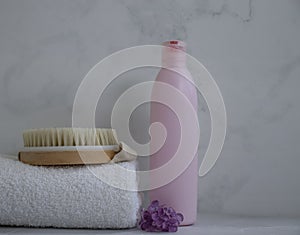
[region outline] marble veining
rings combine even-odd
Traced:
[[[209,212],[269,216],[300,216],[299,158],[300,118],[299,89],[300,83],[300,30],[299,1],[260,0],[167,0],[163,1],[131,0],[102,1],[92,0],[66,0],[62,1],[38,0],[15,1],[0,0],[0,152],[15,154],[22,145],[22,130],[27,128],[71,125],[73,99],[80,82],[89,70],[102,59],[116,51],[133,46],[148,44],[157,44],[170,39],[184,39],[188,45],[188,52],[206,66],[218,84],[223,95],[228,115],[228,127],[226,141],[221,155],[216,165],[208,175],[199,179],[199,212]],[[146,70],[135,73],[131,71],[115,80],[103,99],[105,104],[98,114],[97,125],[106,126],[110,124],[109,111],[120,94],[133,84],[154,78],[153,72],[147,75]],[[205,103],[200,96],[199,118],[201,130],[200,159],[202,159],[210,136],[210,117]],[[134,113],[131,125],[134,137],[142,142],[148,140],[148,133],[142,134],[139,130],[147,130],[148,116],[147,108],[143,107]],[[245,234],[255,231],[250,228],[241,228]],[[286,227],[279,227],[283,232]]]

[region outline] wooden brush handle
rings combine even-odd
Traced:
[[[47,151],[19,152],[19,160],[24,163],[32,165],[43,166],[68,165],[74,165],[97,164],[109,163],[116,153],[114,150],[81,150],[79,151],[76,150],[72,151]]]

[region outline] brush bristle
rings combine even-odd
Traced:
[[[44,128],[40,129],[30,129],[23,132],[24,147],[39,147],[62,146],[89,146],[112,145],[117,145],[118,143],[117,137],[116,133],[114,129],[94,128]]]

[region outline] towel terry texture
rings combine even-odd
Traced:
[[[128,228],[136,226],[137,218],[140,205],[140,198],[137,192],[129,191],[120,189],[110,186],[99,179],[85,166],[63,167],[46,167],[30,166],[4,156],[0,154],[0,225],[47,227],[76,228]],[[94,170],[107,172],[114,178],[118,177],[119,166],[132,170],[136,170],[136,161],[92,166]],[[123,186],[137,184],[136,177],[128,178],[120,177],[120,182]]]

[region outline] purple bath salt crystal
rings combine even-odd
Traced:
[[[178,229],[178,227],[183,220],[184,216],[180,213],[176,213],[174,209],[170,207],[166,207],[165,205],[160,205],[158,201],[156,200],[149,205],[147,209],[142,209],[141,212],[141,218],[139,222],[139,227],[143,230],[149,232],[176,232]]]

